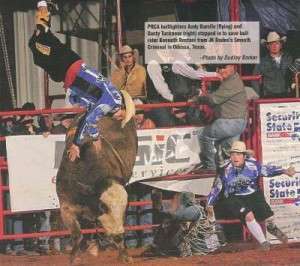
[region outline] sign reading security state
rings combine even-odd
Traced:
[[[287,168],[292,164],[298,172],[300,168],[300,107],[298,102],[286,103],[260,104],[261,135],[262,157],[264,164],[270,164],[280,166]],[[264,191],[265,197],[274,212],[277,225],[287,234],[291,241],[299,241],[300,237],[300,226],[299,222],[300,214],[300,177],[297,173],[295,176],[291,177],[284,175],[274,177],[264,178]],[[276,241],[269,233],[268,235],[269,240]]]

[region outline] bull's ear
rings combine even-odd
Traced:
[[[125,118],[124,118],[121,123],[122,129],[126,124],[135,114],[135,105],[130,95],[129,95],[127,91],[123,90],[121,90],[121,92],[123,96],[125,106],[126,110]]]

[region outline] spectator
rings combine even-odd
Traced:
[[[200,155],[201,163],[201,168],[215,170],[216,168],[216,164],[221,165],[223,158],[222,153],[230,148],[232,141],[239,139],[241,134],[245,128],[246,124],[247,106],[247,98],[245,89],[243,83],[235,69],[234,65],[226,64],[228,65],[219,65],[217,71],[223,79],[218,89],[214,92],[204,96],[195,97],[193,100],[200,104],[207,104],[214,108],[216,115],[215,120],[209,125],[204,128],[199,137],[201,153]],[[217,150],[217,155],[215,152],[215,147]]]
[[[208,197],[207,204],[208,213],[212,213],[212,209],[219,196],[223,196],[220,203],[225,212],[229,212],[233,218],[240,219],[247,227],[256,240],[260,243],[262,248],[266,250],[270,249],[270,245],[267,241],[260,226],[257,222],[266,220],[266,227],[268,232],[277,237],[282,243],[287,243],[288,239],[286,235],[273,223],[273,212],[270,207],[266,202],[263,194],[259,189],[259,176],[265,176],[270,177],[283,174],[290,176],[295,175],[295,169],[292,167],[285,169],[276,166],[268,165],[263,165],[254,159],[253,157],[247,158],[247,152],[245,143],[240,141],[234,141],[230,150],[230,159],[224,166],[219,176],[216,180]]]
[[[36,109],[36,108],[33,102],[27,102],[23,104],[21,109],[25,111],[31,111]]]
[[[171,112],[173,115],[175,120],[175,124],[178,126],[182,126],[187,124],[188,120],[187,117],[189,113],[188,114],[188,109],[185,107],[175,107],[173,108],[172,108]]]
[[[144,110],[137,110],[134,119],[135,117],[136,128],[139,129],[151,129],[156,128],[155,124],[151,119],[147,117],[147,115]]]
[[[205,255],[215,250],[221,246],[213,226],[208,220],[203,207],[195,203],[195,194],[188,192],[184,192],[182,193],[176,193],[172,201],[172,207],[167,210],[163,207],[161,196],[157,193],[153,195],[153,208],[157,209],[163,221],[162,225],[157,230],[154,237],[154,243],[148,251],[158,255],[178,255],[184,257],[194,255]]]
[[[136,128],[139,129],[152,129],[156,127],[155,123],[148,117],[148,112],[144,112],[146,111],[142,109],[136,109],[135,120]],[[136,104],[142,104],[144,103],[140,100],[136,100]]]
[[[175,88],[173,84],[177,84],[178,88],[182,89],[181,93],[185,93],[188,89],[189,86],[187,84],[183,85],[185,78],[180,78],[177,83],[175,81],[175,75],[171,69],[171,65],[167,64],[160,65],[155,61],[151,60],[147,67],[148,77],[147,81],[148,93],[148,99],[150,103],[155,103],[170,102],[177,101],[177,98],[174,96],[175,92],[174,93]],[[171,112],[171,108],[167,107],[163,107],[154,109],[149,112],[151,118],[158,127],[167,127],[175,125],[175,120]]]
[[[12,134],[12,130],[16,122],[14,117],[10,115],[8,116],[4,116],[0,117],[0,136],[7,136]]]
[[[39,129],[40,133],[48,132],[51,131],[54,125],[53,123],[53,119],[52,114],[46,114],[42,115],[38,117],[38,121]]]
[[[14,135],[34,135],[39,133],[39,131],[38,127],[34,124],[34,120],[32,116],[28,115],[21,115],[17,120],[14,127],[13,126],[12,133]],[[35,105],[31,102],[25,102],[27,103],[23,104],[22,108],[18,110],[25,111],[31,111],[35,110]]]
[[[112,72],[112,76],[111,78],[112,84],[114,84],[118,89],[127,91],[133,99],[141,99],[145,100],[147,96],[146,85],[146,72],[145,68],[137,63],[135,58],[133,49],[127,45],[121,47],[119,55],[120,57],[120,68]]]
[[[276,32],[270,32],[267,36],[266,40],[262,39],[262,43],[266,45],[267,51],[267,55],[261,59],[260,64],[256,65],[254,69],[253,74],[255,75],[259,74],[263,76],[263,81],[260,85],[257,81],[253,81],[252,84],[257,93],[263,98],[276,98],[289,97],[290,93],[289,88],[290,84],[288,67],[293,61],[292,57],[288,54],[283,51],[283,44],[286,40],[286,37],[282,37]]]
[[[13,129],[15,126],[15,122],[16,124],[15,118],[12,116],[4,116],[0,117],[0,135],[1,137],[8,136],[13,134]],[[5,141],[0,141],[0,157],[6,157],[6,146]]]
[[[59,124],[54,126],[51,130],[51,134],[65,134],[70,126],[71,126],[73,119],[76,114],[63,114],[58,116],[55,118],[59,120]]]

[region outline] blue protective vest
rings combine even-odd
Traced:
[[[258,180],[260,176],[264,176],[269,177],[279,175],[283,173],[283,168],[271,165],[263,165],[261,164],[253,158],[249,159],[246,159],[243,168],[238,168],[234,167],[230,160],[225,166],[222,173],[216,180],[213,186],[211,191],[208,196],[207,204],[212,205],[216,202],[222,189],[225,197],[229,197],[231,195],[235,195],[239,196],[251,194],[259,189],[258,184]]]

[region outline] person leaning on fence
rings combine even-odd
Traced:
[[[266,45],[267,51],[267,55],[262,58],[261,59],[259,64],[255,66],[253,73],[255,75],[261,74],[263,78],[261,85],[258,81],[253,81],[252,84],[257,93],[263,98],[275,98],[290,97],[289,87],[291,84],[291,76],[289,72],[289,66],[292,64],[293,60],[291,56],[283,50],[283,45],[286,40],[285,36],[281,37],[277,32],[270,32],[267,36],[267,38],[262,40],[262,44]]]
[[[166,209],[164,208],[162,202],[162,193],[156,192],[153,196],[153,208],[157,211],[156,216],[160,216],[163,222],[156,231],[154,238],[153,244],[145,251],[145,255],[156,255],[177,255],[183,257],[195,255],[205,255],[214,251],[220,247],[220,243],[218,239],[214,225],[208,221],[204,208],[195,202],[195,196],[193,193],[189,192],[176,193],[172,201],[173,208]]]
[[[122,96],[130,102],[132,102],[128,93],[120,91],[100,73],[94,69],[88,67],[83,61],[80,56],[63,44],[53,34],[50,29],[51,24],[50,22],[51,16],[46,1],[41,1],[37,3],[36,24],[37,28],[30,39],[29,46],[33,55],[34,63],[44,69],[49,75],[51,79],[57,82],[64,82],[68,101],[72,104],[86,108],[86,113],[82,118],[76,131],[73,143],[68,152],[70,161],[74,161],[80,157],[80,148],[86,141],[92,141],[97,151],[101,149],[100,133],[96,123],[104,116],[111,115],[116,119],[120,120],[124,119],[125,115],[123,100]]]
[[[212,107],[217,115],[214,121],[210,124],[206,126],[200,134],[199,138],[201,151],[200,156],[201,163],[200,168],[214,170],[222,164],[223,157],[221,154],[223,150],[228,150],[234,140],[239,139],[246,126],[247,104],[247,98],[244,85],[238,73],[236,73],[235,66],[231,64],[225,65],[217,65],[217,73],[221,76],[222,80],[220,85],[216,91],[205,96],[197,96],[191,100],[199,104],[206,104]],[[217,148],[217,154],[215,154],[215,148]]]
[[[265,221],[267,231],[278,238],[281,242],[285,243],[289,242],[287,236],[274,224],[273,217],[274,214],[270,207],[265,200],[263,192],[259,188],[259,178],[262,176],[270,177],[283,174],[290,176],[295,175],[295,170],[292,166],[287,169],[271,165],[263,165],[255,159],[253,157],[247,158],[247,151],[245,143],[241,141],[235,141],[230,150],[230,159],[224,166],[219,176],[215,181],[211,191],[208,196],[207,203],[207,207],[208,213],[212,213],[213,207],[220,196],[222,196],[220,203],[224,211],[230,213],[233,218],[240,219],[247,227],[252,235],[260,244],[263,249],[266,250],[270,249],[270,244],[266,239],[261,227],[257,221]]]

